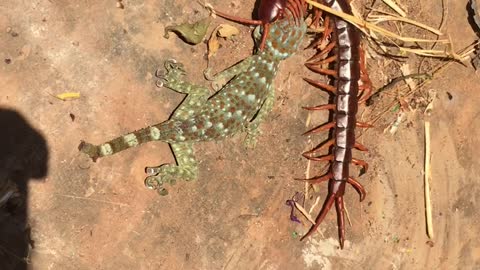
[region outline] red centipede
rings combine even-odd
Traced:
[[[327,84],[313,79],[305,78],[308,83],[334,95],[334,103],[304,108],[312,111],[329,110],[334,112],[332,121],[309,130],[304,134],[312,134],[333,129],[331,139],[304,153],[303,156],[312,161],[323,161],[330,162],[329,170],[323,175],[307,179],[311,184],[319,184],[328,181],[328,194],[322,207],[316,218],[315,223],[302,238],[302,240],[314,233],[334,204],[336,210],[340,246],[343,250],[345,238],[345,211],[343,198],[347,182],[351,184],[360,195],[360,202],[365,198],[366,192],[363,186],[351,176],[349,169],[350,163],[362,166],[365,172],[368,167],[367,162],[352,157],[352,148],[362,151],[367,151],[366,147],[356,141],[355,132],[356,127],[371,127],[366,123],[357,122],[356,115],[358,108],[358,104],[364,102],[371,94],[370,82],[367,74],[360,42],[360,33],[352,24],[332,15],[326,15],[324,22],[325,30],[321,37],[310,46],[317,50],[314,56],[309,59],[305,65],[314,72],[332,77],[333,84]],[[323,0],[323,4],[343,13],[352,14],[352,10],[347,0]],[[313,13],[313,24],[319,24],[321,12],[315,9]],[[318,155],[318,151],[331,149],[328,155]],[[320,44],[325,43],[330,38],[328,45],[323,49],[319,48]],[[332,68],[324,68],[325,64]]]

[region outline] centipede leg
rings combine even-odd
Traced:
[[[315,111],[320,110],[334,110],[336,109],[336,105],[334,104],[323,104],[325,105],[321,105],[313,107],[302,107],[303,109]]]
[[[364,188],[358,181],[351,177],[350,176],[347,180],[347,182],[353,186],[359,194],[360,196],[360,201],[362,201],[364,200],[366,196],[366,192]]]
[[[330,122],[328,123],[312,129],[304,133],[303,135],[306,135],[318,133],[323,131],[328,130],[334,127],[335,126],[335,122]]]
[[[329,194],[327,199],[325,201],[321,211],[320,212],[315,221],[315,223],[310,229],[301,239],[301,241],[303,240],[315,232],[320,224],[321,224],[326,215],[332,206],[335,200],[335,194]]]
[[[319,9],[315,9],[313,12],[313,18],[311,26],[312,24],[314,27],[318,27],[320,24],[320,20],[322,16],[322,11]]]
[[[345,220],[344,216],[345,216],[343,196],[339,196],[335,198],[335,204],[337,215],[337,221],[338,231],[339,237],[340,247],[342,250],[344,246],[345,236]]]
[[[361,122],[357,121],[356,126],[360,128],[371,128],[374,126],[368,123],[362,122]]]
[[[352,163],[359,166],[362,166],[365,173],[368,169],[368,163],[363,160],[358,159],[354,158],[352,158]]]
[[[305,66],[311,70],[318,73],[331,76],[335,78],[338,78],[338,74],[336,70],[320,68],[321,67],[316,67],[316,65],[314,64],[306,63]]]
[[[363,145],[357,142],[355,142],[354,147],[355,148],[361,151],[368,151],[368,149]]]
[[[331,139],[326,142],[322,144],[319,145],[311,150],[304,153],[305,154],[312,154],[322,149],[328,148],[332,146],[335,143],[335,139]]]
[[[321,156],[312,157],[308,155],[306,155],[304,154],[303,156],[308,159],[314,161],[332,161],[334,160],[334,156],[333,154],[329,155]]]
[[[362,103],[366,102],[367,99],[370,98],[373,93],[372,88],[372,83],[368,75],[368,72],[366,66],[366,58],[364,50],[360,47],[359,49],[360,57],[360,79],[363,84],[361,87],[362,93],[362,95],[358,102],[358,103]]]
[[[325,30],[324,30],[320,44],[320,45],[326,41],[328,37],[332,34],[333,30],[331,26],[330,28],[330,16],[326,16],[325,21],[324,19],[324,24]]]
[[[303,78],[305,81],[314,86],[325,90],[334,94],[336,93],[336,88],[334,86],[314,80],[307,78]]]
[[[337,60],[337,55],[333,55],[325,59],[316,61],[317,62],[312,62],[311,64],[319,65],[328,64],[333,62]]]
[[[320,59],[326,55],[327,55],[335,48],[336,44],[336,42],[332,41],[322,50],[318,53],[314,55],[306,61],[307,63],[316,61],[316,60]]]

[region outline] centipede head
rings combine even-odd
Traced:
[[[286,14],[286,9],[290,12],[298,26],[304,15],[306,7],[304,0],[261,0],[259,5],[258,14],[259,18],[262,23],[263,28],[263,32],[262,37],[259,48],[262,52],[265,46],[265,42],[269,31],[270,25],[278,20],[283,19]]]
[[[285,10],[287,7],[287,0],[262,0],[259,5],[258,14],[259,20],[261,20],[264,24],[269,23],[271,23],[279,19],[283,18]]]

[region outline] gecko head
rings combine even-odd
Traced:
[[[297,20],[289,10],[285,12],[290,12],[292,16],[287,16],[270,24],[270,27],[266,28],[268,32],[265,44],[264,53],[271,55],[274,59],[283,60],[287,58],[299,50],[299,48],[303,41],[303,38],[306,32],[307,27],[303,19]],[[255,34],[256,39],[260,41],[260,33],[256,32],[259,34]]]

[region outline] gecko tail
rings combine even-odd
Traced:
[[[147,142],[154,141],[167,141],[166,137],[172,132],[161,132],[161,130],[166,130],[164,124],[160,124],[158,125],[152,126],[138,130],[116,138],[107,142],[103,143],[99,145],[95,145],[82,140],[78,148],[82,152],[86,154],[95,162],[99,158],[111,155],[133,147],[135,147]]]

